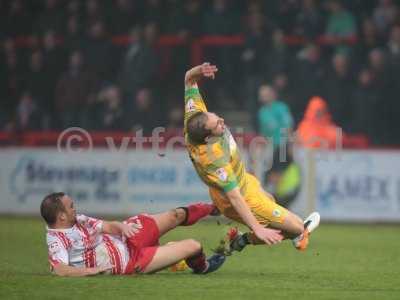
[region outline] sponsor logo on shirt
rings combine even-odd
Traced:
[[[194,100],[191,98],[190,98],[187,103],[186,106],[186,112],[192,112],[196,110],[196,108]]]
[[[280,217],[281,215],[281,211],[278,209],[274,209],[272,213],[274,217]]]
[[[217,177],[222,181],[226,181],[228,177],[228,175],[225,169],[224,168],[220,168],[216,170]]]

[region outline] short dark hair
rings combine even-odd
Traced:
[[[66,194],[62,192],[58,192],[56,193],[52,193],[46,196],[43,200],[41,204],[40,209],[41,215],[48,225],[52,225],[56,222],[57,218],[57,215],[61,212],[65,212],[65,208],[61,200],[65,195]]]
[[[210,129],[205,128],[208,117],[206,113],[202,112],[198,112],[193,115],[188,121],[187,126],[188,138],[189,136],[190,141],[199,144],[204,144],[206,143],[205,139],[212,133]]]

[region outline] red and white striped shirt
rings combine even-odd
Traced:
[[[77,215],[76,219],[76,223],[73,227],[66,229],[53,229],[47,228],[47,240],[49,259],[50,264],[52,268],[59,263],[63,263],[75,267],[93,267],[113,265],[112,274],[122,274],[124,273],[130,257],[128,249],[125,242],[120,236],[111,235],[102,233],[103,221],[83,215]]]

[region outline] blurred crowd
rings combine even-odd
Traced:
[[[185,70],[190,67],[190,43],[202,35],[244,35],[244,43],[240,46],[208,47],[204,53],[204,60],[217,64],[220,70],[215,83],[203,85],[210,109],[223,112],[227,110],[249,111],[253,129],[261,132],[268,131],[268,123],[275,114],[268,112],[268,105],[275,101],[280,104],[274,108],[285,113],[284,126],[294,128],[302,121],[309,101],[314,95],[322,98],[334,122],[347,132],[366,134],[374,144],[400,144],[400,136],[395,130],[400,108],[397,97],[400,93],[400,9],[399,1],[389,0],[271,0],[265,1],[219,0],[17,0],[10,1],[0,0],[0,130],[16,131],[62,129],[73,125],[95,130],[132,130],[143,129],[146,134],[158,125],[176,129],[182,127],[183,101],[183,78]],[[169,48],[159,47],[159,36],[176,35],[187,42],[187,46]],[[128,43],[116,43],[116,37],[129,36]]]

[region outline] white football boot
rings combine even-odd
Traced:
[[[320,214],[317,212],[313,212],[306,218],[304,222],[304,226],[305,230],[304,231],[301,235],[297,237],[292,240],[294,247],[300,251],[305,251],[308,245],[309,241],[309,237],[310,233],[316,229],[319,225],[320,221]]]

